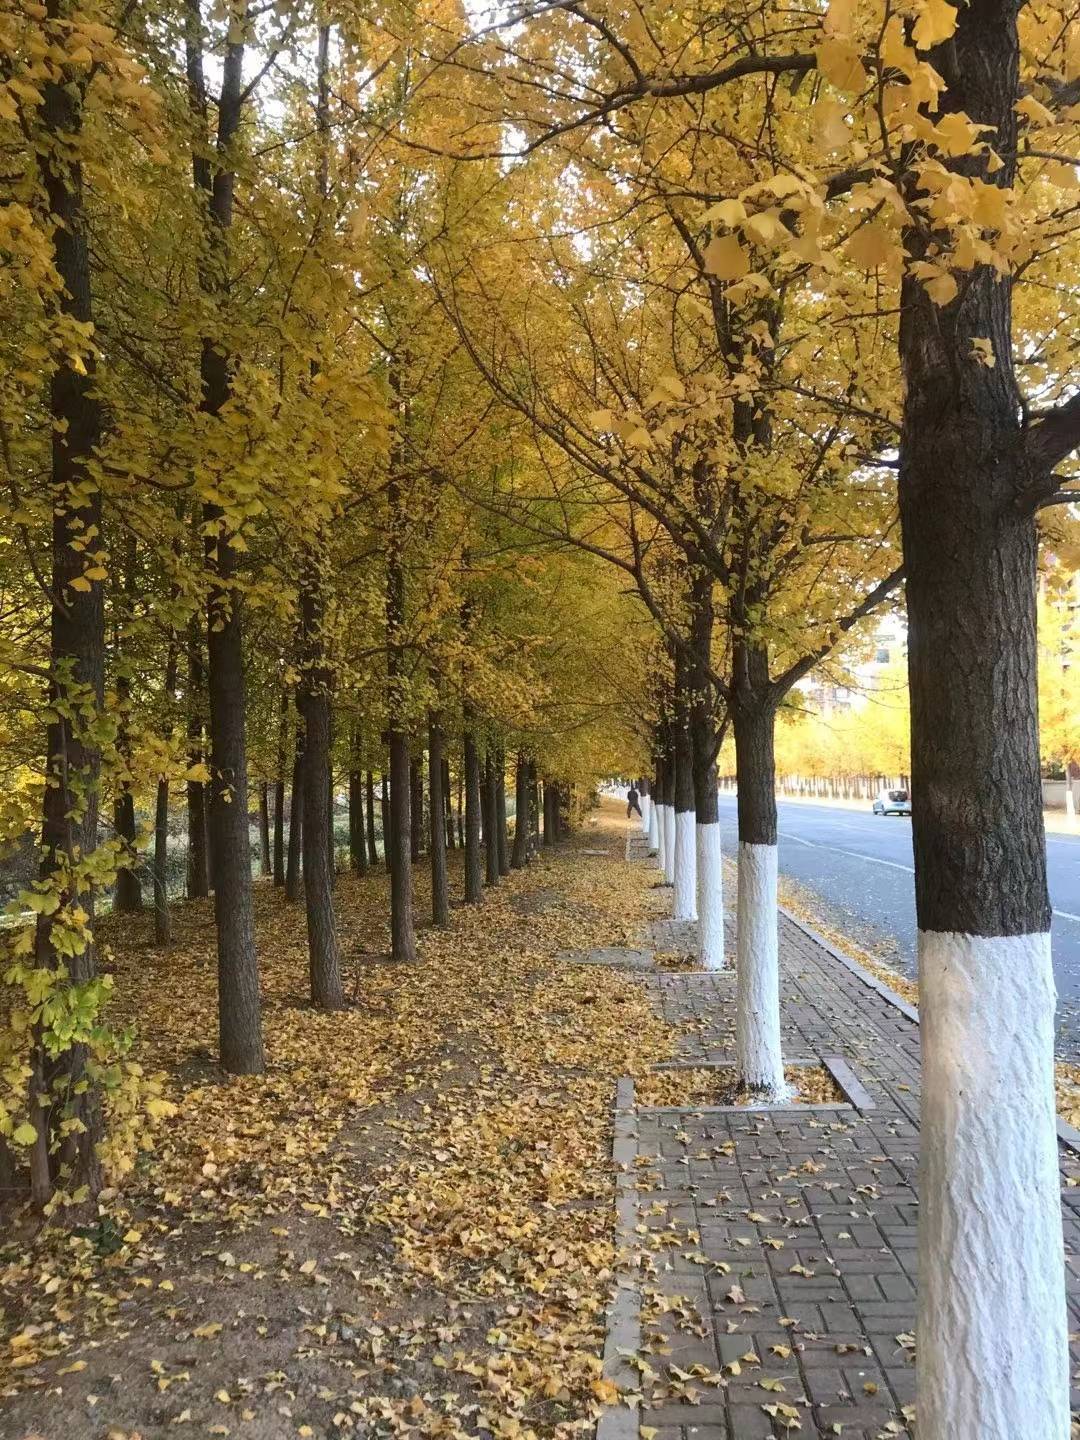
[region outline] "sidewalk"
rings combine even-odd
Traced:
[[[620,1223],[631,1270],[614,1308],[605,1368],[630,1400],[641,1394],[640,1427],[631,1405],[613,1406],[599,1423],[598,1440],[760,1440],[788,1434],[860,1440],[911,1436],[913,1418],[919,1055],[919,1030],[910,1010],[864,972],[838,957],[790,918],[780,917],[782,1017],[786,1058],[841,1058],[852,1074],[845,1087],[855,1105],[777,1109],[638,1109],[630,1080],[620,1082],[615,1160],[626,1162],[620,1181]],[[655,1004],[683,1032],[681,1060],[708,1064],[732,1060],[734,1050],[734,974],[666,973],[650,978]],[[1069,1281],[1070,1332],[1080,1328],[1080,1156],[1060,1146]],[[644,857],[636,836],[628,845],[628,859]],[[627,1356],[639,1346],[644,1370]],[[1080,1364],[1080,1345],[1073,1343],[1073,1370]]]

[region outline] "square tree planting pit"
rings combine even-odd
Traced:
[[[784,1111],[872,1109],[874,1101],[843,1057],[829,1057],[789,1061],[785,1066],[785,1077],[795,1093],[790,1101],[777,1105],[752,1100],[739,1091],[734,1062],[673,1062],[656,1066],[634,1084],[634,1103],[639,1110],[707,1113],[763,1110]]]

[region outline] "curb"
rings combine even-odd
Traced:
[[[853,959],[837,949],[808,925],[781,905],[778,911],[799,930],[811,939],[867,986],[917,1026],[920,1022],[920,1017],[917,1009],[867,971]],[[1056,1129],[1059,1142],[1075,1154],[1080,1155],[1080,1130],[1057,1117]],[[848,1086],[837,1079],[843,1089],[847,1090]]]
[[[615,1238],[617,1252],[633,1248],[636,1222],[634,1177],[638,1146],[634,1083],[632,1077],[620,1077],[616,1083],[612,1159],[617,1169],[615,1189]],[[617,1274],[615,1291],[608,1309],[601,1374],[623,1393],[637,1388],[637,1376],[626,1357],[628,1352],[636,1355],[640,1348],[640,1295],[635,1272],[632,1268]],[[621,1401],[602,1410],[596,1425],[595,1440],[638,1440],[638,1409]]]

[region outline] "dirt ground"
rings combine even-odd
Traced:
[[[214,933],[206,904],[178,906],[174,945],[155,950],[147,918],[109,927],[119,1015],[136,1025],[138,1060],[167,1074],[166,1094],[180,1106],[124,1184],[103,1199],[101,1222],[77,1235],[38,1231],[24,1212],[0,1215],[0,1432],[4,1440],[132,1440],[137,1437],[233,1436],[245,1440],[316,1436],[566,1437],[588,1432],[608,1391],[599,1364],[613,1261],[610,1114],[615,1080],[671,1056],[672,1038],[650,1008],[639,976],[558,960],[559,951],[630,943],[662,904],[653,875],[622,863],[626,823],[611,801],[565,846],[505,880],[476,908],[456,907],[448,930],[423,929],[416,967],[387,964],[385,874],[339,878],[337,897],[351,1008],[329,1016],[307,1006],[304,915],[265,884],[256,893],[269,1069],[264,1077],[226,1080],[215,1067]],[[417,914],[428,905],[421,862]]]

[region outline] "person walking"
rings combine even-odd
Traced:
[[[636,813],[640,818],[642,814],[639,801],[640,799],[636,786],[633,782],[627,793],[627,818]]]

